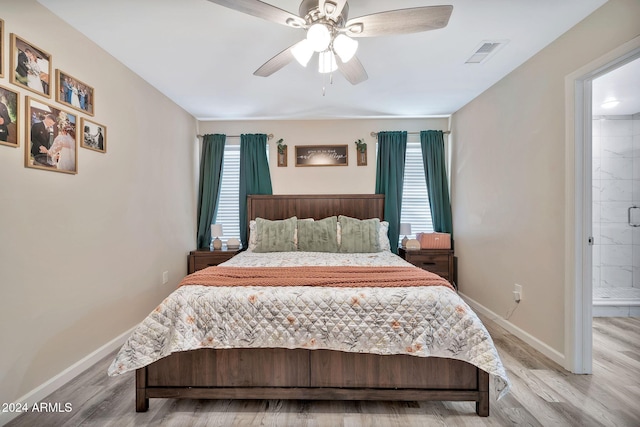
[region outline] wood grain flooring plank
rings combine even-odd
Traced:
[[[378,426],[382,427],[463,426],[595,426],[640,427],[640,357],[640,318],[596,318],[593,323],[594,359],[594,375],[573,375],[489,319],[482,318],[494,341],[513,385],[512,391],[499,402],[491,389],[489,417],[477,417],[473,402],[396,402],[330,401],[150,399],[149,412],[135,413],[135,383],[133,373],[107,378],[106,370],[115,355],[111,354],[46,398],[48,402],[70,402],[74,406],[72,412],[56,414],[29,413],[14,419],[7,427],[56,427],[65,426],[132,427],[137,426],[187,427],[272,426],[344,427]]]

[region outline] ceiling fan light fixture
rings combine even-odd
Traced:
[[[307,32],[307,40],[309,41],[310,45],[315,52],[321,52],[325,51],[328,47],[331,41],[331,35],[329,30],[327,26],[321,23],[318,23],[311,25]]]
[[[351,38],[343,34],[339,34],[333,41],[333,48],[335,52],[340,58],[343,63],[347,63],[355,54],[357,50],[358,46],[358,41]]]
[[[306,67],[308,63],[313,55],[314,51],[311,46],[307,39],[303,39],[303,40],[294,46],[291,51],[298,63],[304,67]]]
[[[330,73],[338,69],[334,54],[329,49],[320,53],[318,58],[319,68],[319,73]]]

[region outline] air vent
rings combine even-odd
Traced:
[[[482,63],[486,61],[500,49],[503,45],[507,43],[505,39],[500,41],[483,41],[479,47],[475,51],[472,55],[465,63],[470,64],[478,64]]]

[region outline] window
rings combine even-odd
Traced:
[[[410,223],[413,236],[419,232],[433,232],[433,226],[423,163],[421,145],[419,142],[408,142],[406,150],[402,205],[401,210],[401,223]],[[404,237],[400,235],[400,240]]]
[[[240,238],[239,217],[239,189],[240,167],[240,144],[227,142],[225,145],[220,188],[220,195],[216,215],[213,219],[213,223],[220,224],[223,226],[224,240],[231,238]],[[267,144],[267,160],[269,160],[269,147]]]
[[[240,156],[240,144],[232,144],[228,143],[225,144],[219,200],[216,215],[213,220],[213,223],[222,224],[225,240],[232,237],[235,238],[240,238],[239,219],[239,198]]]

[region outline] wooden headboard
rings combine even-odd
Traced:
[[[271,220],[285,219],[291,217],[320,219],[336,215],[344,215],[360,219],[377,218],[384,219],[384,195],[376,194],[360,194],[358,195],[249,195],[247,199],[248,219],[249,221],[258,217]]]

